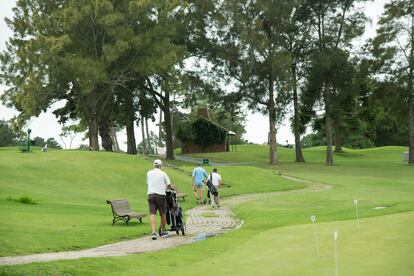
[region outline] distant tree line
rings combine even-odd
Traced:
[[[26,135],[20,132],[17,132],[12,128],[11,124],[6,121],[2,120],[0,120],[0,147],[16,146],[19,145],[19,140],[25,136]],[[48,148],[62,149],[62,148],[59,144],[53,137],[49,138],[46,140],[43,138],[38,136],[33,139],[30,139],[33,141],[33,145],[41,147],[43,147],[47,144]]]
[[[278,163],[276,134],[282,120],[289,115],[295,139],[296,162],[305,162],[301,144],[318,141],[326,146],[326,164],[333,165],[333,151],[341,152],[343,146],[364,147],[396,144],[409,146],[409,163],[414,164],[414,115],[413,111],[414,91],[413,77],[414,67],[414,2],[409,0],[393,0],[386,4],[384,12],[380,19],[376,37],[366,42],[362,49],[354,49],[353,43],[364,33],[367,19],[363,11],[355,6],[368,0],[162,0],[142,1],[138,0],[100,1],[58,0],[54,1],[29,0],[17,2],[13,17],[6,21],[14,33],[7,43],[7,49],[0,54],[2,82],[10,87],[2,97],[3,102],[16,108],[21,114],[13,120],[15,125],[22,126],[30,117],[39,115],[57,101],[65,100],[65,107],[53,111],[63,125],[70,120],[79,120],[87,131],[90,150],[99,150],[98,135],[104,149],[110,151],[114,148],[113,129],[125,127],[127,132],[127,153],[137,154],[134,126],[140,124],[143,137],[150,139],[148,120],[159,120],[158,140],[164,139],[167,151],[167,159],[174,159],[174,124],[180,108],[191,108],[202,103],[220,110],[225,110],[230,117],[242,114],[243,106],[268,115],[269,164]],[[314,135],[300,142],[308,126],[313,128]],[[157,109],[161,115],[155,119]],[[145,138],[142,147],[146,149]]]
[[[8,122],[3,120],[0,120],[0,147],[13,146],[17,145],[18,141],[17,139],[18,135],[12,128]]]
[[[35,141],[34,142],[34,145],[40,147],[44,147],[46,144],[48,148],[61,149],[62,149],[62,146],[52,137],[45,140],[44,138],[38,136],[31,140]]]

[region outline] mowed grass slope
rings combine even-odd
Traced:
[[[307,275],[335,275],[333,231],[339,229],[338,249],[339,275],[411,275],[414,268],[412,260],[414,256],[414,245],[413,241],[414,227],[409,227],[414,219],[414,212],[362,219],[359,231],[353,221],[346,221],[322,223],[317,225],[318,241],[320,256],[317,256],[312,226],[308,224],[266,229],[260,232],[253,233],[244,229],[218,237],[187,245],[151,253],[107,258],[88,258],[70,261],[61,261],[46,263],[38,263],[16,266],[6,266],[0,267],[0,273],[15,275],[162,275]]]
[[[414,169],[401,161],[404,147],[391,147],[363,150],[347,150],[343,153],[335,156],[335,167],[324,166],[324,148],[305,149],[306,164],[293,163],[294,150],[280,149],[281,164],[272,168],[266,164],[267,148],[263,146],[238,147],[239,152],[200,155],[214,161],[243,162],[256,160],[258,168],[248,166],[219,168],[225,182],[232,186],[222,190],[222,194],[236,194],[240,191],[267,191],[271,189],[274,181],[283,183],[274,171],[332,185],[333,190],[311,193],[288,193],[239,205],[234,208],[235,214],[246,221],[241,229],[215,238],[158,252],[114,258],[98,258],[25,265],[0,268],[0,273],[41,275],[52,274],[112,274],[121,273],[125,275],[147,274],[192,275],[196,274],[207,275],[250,275],[254,273],[262,275],[334,275],[334,261],[332,232],[339,229],[339,275],[412,275],[414,251]],[[316,256],[312,225],[309,219],[310,215],[316,215],[320,257]],[[360,230],[356,226],[353,199],[359,198]],[[182,170],[191,171],[187,164]],[[379,206],[387,207],[383,209],[372,209]],[[276,185],[280,190],[285,185]]]
[[[0,256],[16,255],[88,248],[124,239],[131,239],[141,236],[149,231],[148,217],[143,219],[143,225],[133,219],[128,227],[123,221],[111,226],[112,217],[110,206],[106,204],[106,199],[128,198],[134,211],[148,213],[146,198],[147,187],[146,180],[146,172],[152,168],[152,163],[139,157],[113,153],[77,151],[50,151],[43,153],[36,147],[32,153],[19,153],[16,148],[0,148],[0,213],[2,220],[0,227]],[[249,168],[249,175],[245,174],[244,169],[235,168],[225,177],[230,186],[224,194],[237,194],[251,192],[276,191],[303,187],[301,185],[284,180],[269,171],[265,171],[266,176],[260,185],[251,185],[255,175],[262,173],[260,168]],[[173,183],[189,195],[187,201],[182,203],[184,210],[194,206],[193,196],[191,190],[191,178],[186,173],[169,168],[165,168]],[[35,201],[35,205],[18,203],[13,200],[26,196]],[[239,178],[243,175],[244,182]]]
[[[37,148],[33,153],[20,153],[13,149],[4,150],[0,151],[0,212],[3,219],[0,229],[0,255],[16,255],[29,253],[76,249],[94,246],[117,240],[138,237],[148,230],[146,225],[141,225],[134,220],[129,227],[121,223],[111,226],[112,217],[110,207],[106,205],[106,199],[128,198],[134,211],[147,213],[145,198],[146,191],[145,172],[151,167],[149,163],[129,156],[109,153],[103,153],[67,151],[50,151],[42,154]],[[5,200],[9,198],[17,199],[23,196],[28,196],[38,204],[34,205],[25,204]],[[173,176],[179,183],[183,182],[184,178],[177,174]]]
[[[364,149],[350,149],[344,148],[344,153],[334,153],[334,165],[340,165],[350,161],[353,164],[362,163],[367,166],[375,166],[381,163],[396,163],[403,164],[402,153],[408,151],[407,147],[393,146],[388,146],[386,147]],[[268,146],[264,145],[238,145],[236,151],[211,153],[202,153],[188,154],[188,156],[198,158],[208,158],[212,161],[219,162],[256,162],[256,165],[267,165],[269,157]],[[325,147],[321,146],[317,147],[307,148],[303,149],[304,157],[307,162],[305,163],[319,164],[323,164],[325,159]],[[281,164],[293,163],[295,158],[294,149],[289,149],[282,147],[278,147],[277,152],[278,158]],[[180,154],[179,149],[176,154]]]
[[[246,145],[237,147],[238,152],[193,154],[189,156],[201,158],[208,158],[214,162],[243,162],[250,161],[257,162],[256,166],[273,172],[278,171],[285,175],[289,175],[304,179],[333,185],[333,190],[321,193],[298,194],[281,197],[277,200],[263,200],[256,202],[248,202],[248,209],[242,206],[236,207],[236,212],[240,211],[239,215],[248,218],[245,222],[257,225],[267,224],[273,227],[308,222],[310,214],[320,214],[320,220],[325,221],[351,219],[354,215],[353,199],[358,199],[361,216],[366,217],[414,210],[414,167],[406,164],[402,159],[402,153],[408,149],[404,147],[387,147],[358,150],[345,149],[343,153],[334,154],[334,166],[326,166],[324,162],[325,156],[325,147],[319,147],[304,149],[305,163],[294,163],[294,149],[278,148],[280,163],[276,166],[268,166],[267,161],[268,147],[260,145]],[[265,218],[277,215],[278,220],[269,220]],[[380,210],[372,209],[378,206],[388,207]],[[255,210],[260,211],[263,216],[256,216]],[[223,167],[219,170],[224,170],[228,167]],[[261,222],[256,221],[263,218]]]

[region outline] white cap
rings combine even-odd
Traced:
[[[156,159],[156,161],[155,159],[153,163],[155,167],[156,166],[158,165],[158,166],[161,165],[162,165],[162,161],[158,159]]]

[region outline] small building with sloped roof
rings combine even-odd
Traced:
[[[218,152],[230,151],[230,144],[231,136],[235,135],[235,133],[216,123],[211,120],[207,108],[199,108],[196,119],[185,122],[177,132],[177,138],[182,142],[182,153],[186,154],[191,153]]]

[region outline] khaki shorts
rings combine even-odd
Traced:
[[[158,209],[160,215],[162,215],[166,214],[167,206],[166,195],[150,194],[148,196],[149,210],[151,215],[155,215]]]

